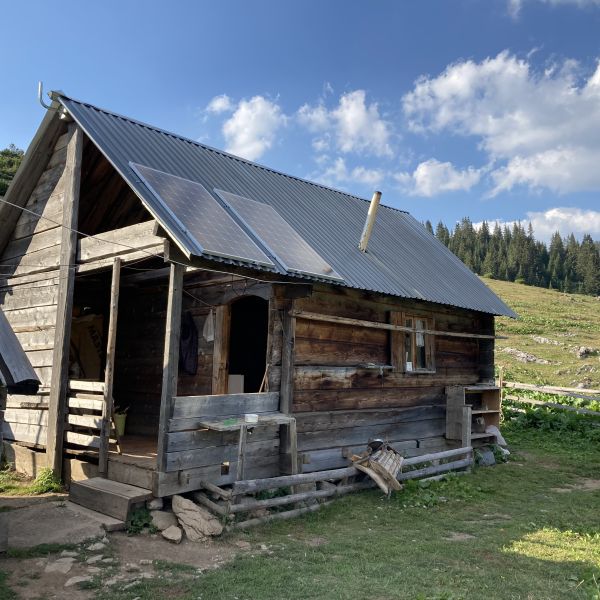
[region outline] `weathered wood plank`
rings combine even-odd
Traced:
[[[214,335],[213,358],[212,391],[213,394],[226,394],[228,382],[228,363],[231,314],[229,305],[219,305],[215,312],[215,330]]]
[[[71,431],[66,431],[64,434],[64,441],[69,444],[91,448],[98,448],[100,443],[100,437],[78,433]]]
[[[162,244],[164,239],[154,235],[154,221],[149,221],[94,235],[93,237],[85,237],[79,240],[78,245],[77,258],[78,262],[84,263],[150,248]]]
[[[69,408],[86,410],[95,411],[102,411],[103,404],[103,400],[101,398],[97,399],[73,397],[68,397],[68,404]]]
[[[391,424],[402,422],[411,422],[419,420],[445,417],[446,411],[444,404],[436,404],[394,409],[371,409],[340,411],[320,411],[305,413],[294,413],[299,433],[306,431],[330,431],[333,437],[336,429],[345,428]]]
[[[168,452],[219,446],[238,444],[239,432],[235,431],[229,432],[220,432],[203,429],[195,431],[177,431],[169,433],[167,448]],[[278,429],[277,425],[256,427],[252,434],[252,441],[259,441],[276,438],[278,434]]]
[[[50,282],[46,285],[37,287],[27,286],[17,286],[0,291],[0,302],[4,310],[11,310],[31,308],[57,304],[58,286]]]
[[[47,426],[26,424],[18,423],[12,423],[4,422],[3,424],[2,431],[4,439],[18,441],[42,446],[46,443]]]
[[[100,429],[101,441],[99,449],[99,462],[98,464],[100,476],[105,476],[108,469],[108,458],[109,440],[113,410],[113,392],[115,361],[115,354],[117,327],[120,282],[121,266],[121,262],[119,258],[115,258],[113,266],[109,310],[109,321],[107,337],[107,343],[103,400],[102,416]]]
[[[168,428],[169,420],[176,415],[174,408],[177,402],[175,397],[177,393],[178,377],[179,348],[181,321],[184,267],[180,264],[170,263],[170,270],[166,324],[162,387],[159,422],[157,458],[158,471],[165,471],[167,466],[167,458]],[[182,416],[193,416],[191,415],[178,415]]]
[[[46,410],[36,409],[19,409],[7,408],[4,412],[4,421],[9,423],[47,426],[48,414]]]
[[[88,415],[79,415],[69,414],[67,417],[67,422],[72,425],[94,429],[100,430],[102,426],[102,419],[100,416]]]
[[[48,463],[52,468],[56,475],[60,476],[62,469],[62,454],[67,392],[72,309],[73,305],[75,269],[71,265],[75,264],[79,201],[83,140],[82,130],[72,122],[69,126],[69,138],[65,171],[66,184],[62,234],[59,259],[61,280],[59,286],[58,306],[49,407],[48,436],[47,445]]]
[[[70,391],[93,392],[103,395],[105,383],[98,381],[76,380],[71,379],[68,383],[68,387]]]
[[[174,398],[173,419],[198,417],[203,416],[207,417],[251,413],[260,413],[277,411],[279,407],[279,392],[274,392],[260,393],[236,394],[181,397]]]
[[[60,244],[61,238],[61,230],[57,224],[52,228],[45,231],[15,240],[10,241],[6,248],[2,257],[3,264],[7,259],[12,259],[51,248]]]
[[[5,199],[15,206],[5,204],[0,211],[0,254],[3,251],[21,211],[18,207],[25,205],[34,188],[38,185],[40,176],[46,167],[54,151],[56,143],[64,127],[56,111],[47,111],[42,122],[35,135],[21,163],[20,167],[6,192]]]
[[[166,456],[166,472],[184,470],[207,466],[217,463],[230,462],[235,462],[238,457],[238,449],[237,445],[229,445],[227,446],[210,447],[199,449],[188,450],[177,452],[168,452]],[[278,454],[279,450],[279,439],[271,439],[262,441],[245,443],[245,458],[250,462],[255,458],[262,460],[265,456],[270,455]]]
[[[438,418],[417,421],[337,429],[333,431],[306,431],[298,434],[298,447],[300,452],[319,449],[325,449],[334,446],[343,446],[366,445],[370,439],[377,438],[393,441],[399,441],[415,439],[422,437],[433,437],[443,435],[445,428],[445,419]]]

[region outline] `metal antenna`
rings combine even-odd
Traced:
[[[48,110],[52,108],[51,105],[46,104],[43,99],[43,82],[39,80],[38,85],[38,100],[41,105],[44,109]]]

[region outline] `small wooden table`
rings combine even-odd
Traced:
[[[292,474],[297,474],[298,470],[297,457],[297,438],[296,419],[288,415],[278,412],[268,412],[264,413],[259,413],[257,422],[247,422],[244,415],[237,415],[223,416],[216,418],[201,418],[199,422],[200,427],[219,432],[224,432],[239,431],[238,460],[236,479],[238,481],[244,478],[245,457],[247,434],[248,429],[252,429],[257,426],[274,425],[284,425],[288,426],[290,442],[291,466]]]

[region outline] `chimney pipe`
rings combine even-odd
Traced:
[[[382,193],[380,191],[376,191],[373,195],[369,208],[367,217],[361,237],[358,247],[362,252],[366,252],[368,243],[371,235]]]

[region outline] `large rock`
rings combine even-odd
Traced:
[[[187,536],[192,541],[202,541],[208,536],[221,535],[223,527],[217,518],[207,510],[197,505],[193,502],[180,496],[176,495],[172,497],[172,508]]]
[[[169,541],[177,544],[181,542],[182,538],[182,532],[181,528],[176,525],[167,528],[161,532],[162,537]]]
[[[164,511],[158,510],[149,511],[152,519],[152,524],[160,531],[162,531],[178,524],[176,516],[171,512]]]

